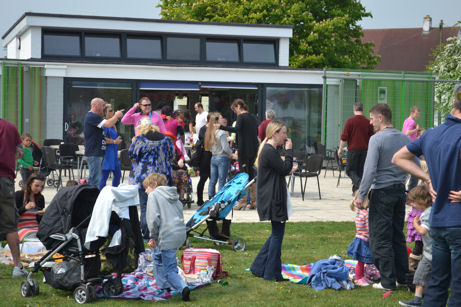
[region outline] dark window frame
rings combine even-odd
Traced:
[[[89,59],[108,59],[112,60],[117,59],[123,59],[122,45],[124,45],[122,42],[122,33],[118,33],[98,32],[83,32],[82,39],[83,44],[82,49],[82,58]],[[92,37],[97,37],[118,38],[119,42],[119,46],[120,56],[92,56],[86,55],[86,40],[87,36]],[[126,58],[126,53],[125,56]]]
[[[164,40],[165,51],[163,59],[166,63],[195,63],[202,62],[203,58],[203,37],[199,36],[179,35],[164,35]],[[199,60],[190,60],[184,59],[186,60],[176,59],[168,59],[168,38],[175,38],[194,39],[198,39],[199,41]]]
[[[41,52],[42,58],[63,59],[67,59],[82,58],[82,33],[78,31],[44,31],[42,32],[41,41]],[[79,40],[79,56],[71,55],[54,55],[46,54],[45,51],[45,35],[55,35],[66,36],[64,35],[73,36],[78,36]]]
[[[126,63],[144,63],[167,64],[198,64],[206,66],[212,66],[216,65],[220,66],[239,67],[258,67],[271,68],[278,67],[279,63],[279,38],[270,39],[266,38],[244,38],[236,36],[228,36],[224,37],[216,35],[198,35],[176,34],[149,32],[134,32],[126,31],[112,32],[93,30],[89,31],[87,30],[75,31],[62,29],[44,28],[42,31],[42,59],[54,59],[59,60],[63,59],[72,60],[93,60]],[[80,56],[52,55],[48,55],[44,53],[44,35],[51,34],[62,35],[64,34],[79,35],[80,39]],[[120,41],[120,57],[106,57],[88,56],[84,55],[85,47],[85,35],[106,35],[111,37],[118,36]],[[167,37],[195,38],[200,40],[200,60],[167,60]],[[127,55],[127,39],[135,37],[160,39],[162,56],[161,54],[161,59],[145,58],[129,58]],[[239,62],[221,61],[206,61],[206,44],[207,40],[211,41],[234,42],[238,42]],[[247,42],[252,43],[266,43],[273,44],[275,60],[273,63],[250,62],[244,60],[243,51],[243,44]]]
[[[275,42],[271,40],[260,40],[246,39],[242,39],[241,48],[242,56],[242,60],[244,64],[258,65],[278,65],[278,44]],[[244,56],[244,52],[243,48],[245,43],[252,44],[270,44],[273,46],[274,50],[274,62],[258,62],[246,61]]]
[[[126,50],[125,56],[126,60],[131,61],[159,61],[163,60],[164,56],[164,53],[163,48],[164,44],[163,39],[161,35],[154,35],[135,33],[136,34],[128,33],[124,33],[125,36],[123,45],[125,48],[125,52]],[[160,58],[151,58],[133,57],[129,57],[128,54],[128,39],[144,39],[159,40],[160,44]]]
[[[224,64],[243,64],[242,58],[241,47],[240,49],[241,41],[240,39],[223,38],[207,37],[205,38],[204,51],[205,63]],[[207,60],[207,45],[206,45],[208,41],[212,42],[225,43],[236,43],[237,45],[237,52],[238,60],[236,61],[219,61]]]

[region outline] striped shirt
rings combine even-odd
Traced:
[[[357,209],[356,214],[355,220],[356,230],[356,237],[365,241],[368,242],[369,238],[368,219],[368,210],[361,209]]]

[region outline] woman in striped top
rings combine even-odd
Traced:
[[[355,275],[356,275],[355,284],[359,286],[368,286],[371,282],[365,277],[364,272],[364,263],[371,264],[372,262],[371,254],[369,246],[368,211],[368,201],[365,201],[363,205],[364,209],[359,209],[355,207],[355,203],[353,199],[350,205],[351,209],[356,212],[355,222],[356,228],[356,234],[354,239],[349,246],[347,251],[347,255],[358,261],[356,268]]]

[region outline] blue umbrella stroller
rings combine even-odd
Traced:
[[[230,239],[230,228],[231,220],[225,218],[233,209],[235,203],[245,195],[247,188],[255,182],[256,178],[248,183],[249,176],[245,173],[239,173],[220,190],[212,199],[207,201],[203,206],[196,211],[186,224],[187,237],[197,238],[213,242],[216,244],[231,245],[234,251],[239,252],[245,250],[246,244],[245,240],[241,238]],[[217,223],[218,219],[223,221],[223,229],[221,233],[218,232]],[[196,229],[206,220],[207,226],[202,232]],[[190,247],[189,238],[186,242],[186,247]],[[204,235],[208,231],[210,236]]]

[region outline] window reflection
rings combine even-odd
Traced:
[[[84,138],[83,129],[84,119],[87,113],[90,109],[90,101],[95,97],[99,97],[103,99],[107,102],[113,104],[115,110],[125,109],[125,113],[133,105],[132,98],[132,88],[131,83],[125,82],[103,82],[81,81],[65,81],[68,82],[66,87],[68,91],[67,95],[68,99],[65,103],[64,126],[64,141],[80,145],[84,145]],[[131,138],[134,134],[132,125],[124,125],[119,122],[117,124],[118,133],[122,136],[123,140],[120,147],[127,148],[131,143]]]
[[[322,116],[321,99],[322,95],[321,86],[314,86],[302,88],[274,87],[267,87],[266,92],[266,109],[273,109],[276,114],[276,118],[283,120],[287,125],[289,137],[293,139],[293,148],[299,150],[305,151],[312,154],[316,147],[316,143],[321,142],[321,122]]]

